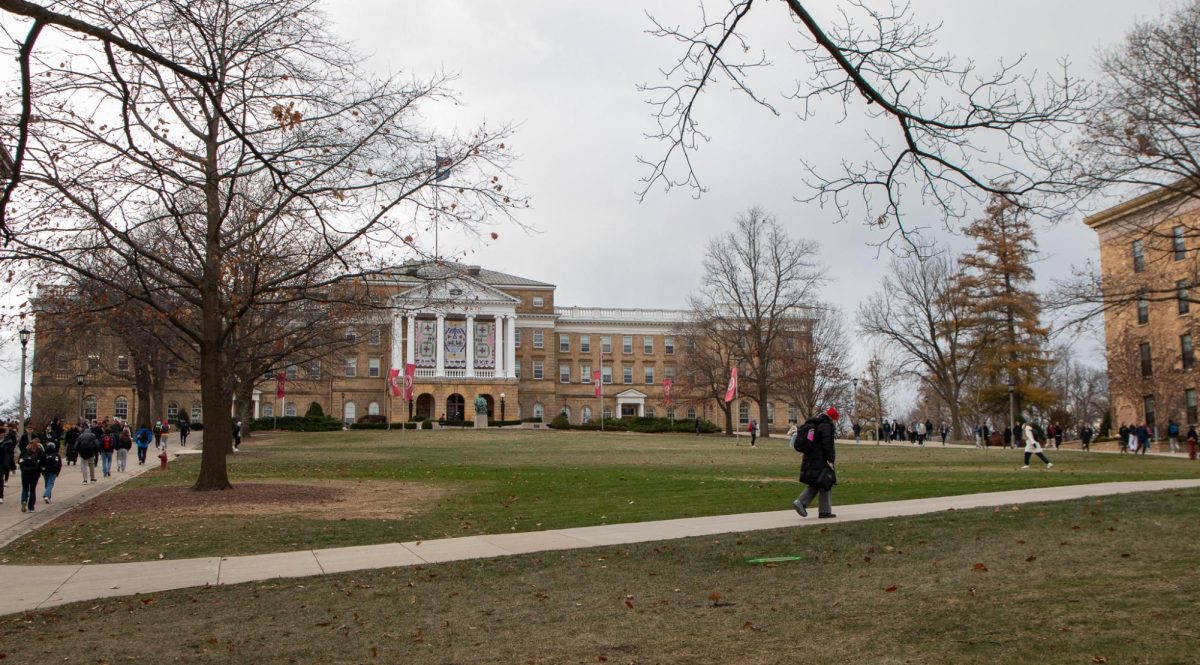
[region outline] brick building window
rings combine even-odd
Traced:
[[[369,344],[375,346],[379,346],[381,342],[382,333],[380,328],[376,327],[372,328],[369,334]]]
[[[377,357],[369,359],[368,374],[369,377],[377,378],[381,376],[381,359]]]
[[[749,404],[743,401],[738,404],[738,418],[739,424],[744,426],[749,424]]]
[[[1187,424],[1192,425],[1197,424],[1197,395],[1195,389],[1187,389],[1185,393],[1186,412],[1187,418]]]
[[[533,330],[533,349],[540,349],[544,348],[544,330]]]
[[[352,343],[357,342],[357,333],[355,327],[347,327],[345,331],[345,341]]]
[[[1153,429],[1155,426],[1155,399],[1153,395],[1148,395],[1143,397],[1143,402],[1146,424]]]
[[[570,353],[570,336],[567,334],[559,334],[559,353]]]
[[[296,416],[296,406],[294,401],[292,402],[287,402],[285,406],[285,411],[284,415],[287,417],[292,417]]]
[[[119,396],[115,398],[113,414],[115,418],[122,420],[127,420],[129,416],[129,400],[124,396]]]
[[[580,351],[584,353],[590,353],[590,335],[580,335]]]
[[[644,355],[652,355],[654,352],[654,342],[652,336],[643,336],[643,351]]]
[[[1149,318],[1149,304],[1148,300],[1144,294],[1139,293],[1136,304],[1137,316],[1138,325],[1144,325],[1148,324]]]
[[[570,383],[570,372],[571,368],[569,364],[560,364],[559,368],[560,378],[560,383]]]
[[[126,373],[130,370],[129,359],[126,355],[118,355],[116,362],[116,371],[119,373]]]
[[[298,375],[298,370],[297,366],[293,365],[289,365],[286,369],[286,379],[289,381],[293,381],[297,379]]]
[[[1152,369],[1151,348],[1149,342],[1143,342],[1139,344],[1139,349],[1141,372],[1142,377],[1145,378],[1152,376]]]
[[[535,308],[540,308],[544,307],[544,298],[539,296],[533,297],[532,302],[532,306]]]
[[[601,352],[604,354],[608,354],[612,353],[612,340],[611,336],[601,336]]]
[[[601,371],[602,373],[602,383],[605,385],[612,385],[613,371],[611,366],[603,366]]]
[[[653,366],[649,367],[644,367],[644,383],[648,385],[655,383],[655,372]]]
[[[591,365],[581,365],[580,370],[580,382],[584,384],[588,384],[592,383],[592,369]]]
[[[672,336],[664,336],[664,353],[667,355],[673,355],[675,352],[675,338]]]
[[[319,380],[321,376],[321,365],[319,361],[314,361],[309,364],[307,372],[308,378],[311,380]]]
[[[623,366],[623,384],[633,384],[633,366]]]
[[[632,335],[624,335],[622,338],[622,350],[623,354],[633,354],[633,339]]]
[[[97,417],[97,399],[95,395],[89,395],[84,399],[83,406],[83,417],[87,420],[95,420]]]
[[[544,368],[543,361],[536,360],[532,362],[533,372],[532,378],[536,380],[540,380],[544,378]]]
[[[1184,226],[1177,226],[1173,228],[1172,241],[1173,257],[1176,262],[1184,259],[1186,255],[1186,251],[1184,235],[1185,231]]]
[[[1139,239],[1132,242],[1131,251],[1132,255],[1134,272],[1139,273],[1145,270],[1145,258],[1143,241]]]
[[[521,345],[521,329],[515,327],[514,332],[514,348],[519,348]]]
[[[1177,310],[1179,314],[1187,314],[1190,310],[1190,287],[1188,279],[1178,280],[1176,284],[1177,292]]]
[[[357,357],[350,357],[345,359],[344,374],[347,377],[357,377]]]
[[[1192,335],[1188,333],[1180,336],[1182,365],[1182,370],[1191,370],[1194,365],[1194,353]]]

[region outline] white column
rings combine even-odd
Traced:
[[[474,326],[475,318],[474,314],[468,314],[466,318],[466,367],[465,376],[472,379],[475,375],[474,358],[474,351],[475,347],[474,340]]]
[[[395,312],[392,319],[391,336],[391,349],[389,361],[389,368],[398,368],[403,370],[404,364],[404,360],[402,356],[403,340],[402,334],[403,330],[401,314]]]
[[[504,341],[504,318],[500,315],[495,315],[495,324],[496,328],[494,341],[495,345],[494,351],[495,359],[495,378],[508,378],[506,371],[507,365],[506,361],[507,349],[507,345]]]
[[[410,314],[406,316],[407,321],[405,343],[406,341],[406,349],[404,357],[406,363],[415,363],[415,314]]]
[[[507,356],[506,365],[508,369],[510,378],[515,376],[516,361],[515,356],[515,334],[517,321],[515,314],[506,315],[506,352]]]
[[[445,314],[440,312],[436,314],[436,333],[435,352],[436,362],[435,377],[445,377],[445,352],[444,348],[445,340]]]

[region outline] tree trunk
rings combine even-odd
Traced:
[[[237,420],[242,423],[241,430],[241,436],[244,438],[250,438],[252,429],[250,423],[252,419],[253,411],[253,396],[254,386],[252,381],[247,381],[237,389],[235,404],[237,412]]]
[[[732,413],[732,406],[727,406],[721,409],[723,410],[725,417],[725,430],[726,436],[734,436]]]
[[[769,395],[766,387],[760,384],[758,391],[758,404],[759,408],[758,437],[763,438],[769,438],[770,434],[770,429],[768,417],[769,407],[768,403]]]

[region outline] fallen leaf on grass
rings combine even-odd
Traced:
[[[893,585],[884,589],[885,592],[889,593],[894,592],[898,590],[898,586],[894,585]]]
[[[1030,555],[1032,556],[1027,557],[1026,562],[1031,562],[1035,561],[1037,557],[1034,555]]]
[[[1108,658],[1103,656],[1095,656],[1091,658],[1093,663],[1108,663]]]
[[[988,567],[983,563],[976,563],[972,568],[973,571],[982,572],[989,572]]]
[[[758,626],[757,626],[751,621],[747,620],[743,625],[742,629],[749,629],[753,631],[758,632],[764,629]]]

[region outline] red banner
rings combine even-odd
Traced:
[[[413,389],[415,378],[415,364],[409,363],[405,365],[404,376],[404,398],[405,402],[412,402],[413,398]]]
[[[400,370],[396,368],[390,368],[388,375],[388,384],[392,398],[400,397],[402,393],[402,390],[399,382]]]
[[[663,380],[662,384],[663,388],[663,399],[666,406],[672,406],[672,389],[673,385],[672,380],[668,378]]]
[[[593,371],[594,392],[594,396],[597,398],[601,397],[602,385],[602,372],[598,370]]]
[[[280,371],[276,373],[276,399],[283,399],[286,394],[285,388],[286,380],[286,371]]]
[[[731,376],[727,388],[724,401],[727,403],[731,402],[736,398],[737,390],[737,369],[735,365],[731,370]]]

